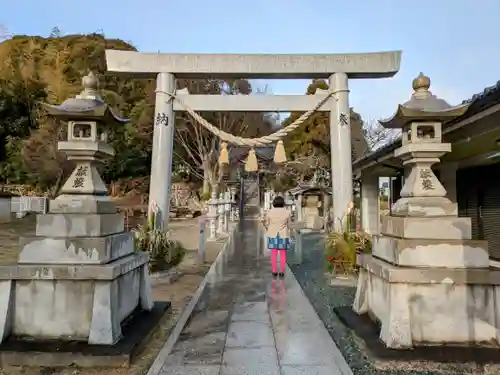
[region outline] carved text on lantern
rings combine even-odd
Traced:
[[[76,177],[73,182],[73,188],[83,188],[84,184],[84,177]]]
[[[432,175],[432,171],[429,169],[421,169],[420,172],[420,177],[422,180],[422,189],[425,191],[434,190],[434,187],[431,179]]]
[[[77,168],[76,175],[78,177],[86,177],[89,169],[88,165],[82,165]]]

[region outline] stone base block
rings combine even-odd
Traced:
[[[392,206],[391,215],[396,216],[425,217],[429,217],[458,216],[458,206],[456,203],[452,203],[448,198],[442,197],[411,197],[409,198],[401,198]]]
[[[40,237],[36,236],[26,237],[20,237],[20,244],[21,250],[18,260],[18,264],[104,264],[119,258],[132,254],[134,251],[134,242],[133,233],[128,232],[124,232],[103,237],[58,238]]]
[[[0,338],[4,339],[10,335],[40,340],[84,341],[90,344],[111,345],[117,342],[121,337],[121,323],[139,306],[145,310],[151,310],[153,305],[148,267],[148,254],[136,253],[105,265],[55,266],[26,265],[8,266],[0,267]]]
[[[138,311],[122,325],[123,338],[113,345],[108,345],[104,348],[100,345],[93,345],[83,342],[68,342],[56,340],[25,340],[21,338],[11,337],[0,344],[0,362],[4,368],[9,366],[46,367],[65,367],[75,366],[87,368],[104,367],[128,368],[132,360],[138,353],[144,342],[154,331],[160,321],[169,311],[171,306],[170,302],[159,302],[155,301],[153,309],[149,311]]]
[[[124,231],[124,217],[122,213],[106,214],[60,214],[50,213],[43,215],[37,215],[36,232],[36,236],[57,238],[72,237],[97,237],[120,233]]]
[[[408,217],[382,216],[381,221],[381,229],[380,234],[399,238],[414,239],[427,239],[450,240],[471,240],[471,219],[462,217]]]
[[[64,194],[57,197],[56,199],[49,202],[49,213],[73,213],[96,214],[110,214],[117,213],[116,205],[110,200],[109,196],[79,195],[74,195]]]
[[[429,239],[425,240],[419,239],[402,239],[386,236],[374,235],[372,238],[372,255],[397,266],[420,267],[468,268],[488,268],[490,264],[487,241],[459,240],[439,240]]]
[[[449,344],[443,345],[416,346],[410,349],[396,350],[387,347],[380,339],[380,325],[370,318],[368,314],[359,315],[353,311],[351,306],[340,306],[333,309],[339,320],[357,336],[357,348],[364,353],[369,353],[367,361],[376,368],[382,368],[388,374],[394,373],[401,374],[446,374],[450,375],[461,374],[473,374],[478,373],[487,374],[500,374],[500,347],[492,345],[472,345]]]
[[[380,339],[390,348],[410,348],[414,346],[457,344],[463,345],[488,343],[498,345],[500,340],[500,269],[494,269],[419,269],[395,266],[368,255],[361,255],[358,260],[360,271],[353,309],[359,314],[368,314],[381,323]]]

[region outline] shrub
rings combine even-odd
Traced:
[[[204,202],[205,201],[207,201],[211,199],[211,194],[207,192],[206,193],[202,193],[200,196],[200,200]]]
[[[327,237],[325,247],[325,264],[328,271],[337,273],[338,271],[345,274],[352,273],[357,271],[356,262],[356,258],[357,254],[371,251],[371,237],[369,234],[362,232],[350,232],[350,217],[349,213],[346,217],[346,222],[344,228],[339,232],[331,231]]]
[[[135,244],[136,251],[142,251],[150,253],[149,269],[151,273],[162,270],[168,269],[180,263],[186,251],[180,242],[170,239],[169,232],[158,229],[154,229],[149,225],[139,225],[137,229],[133,230],[134,234]]]

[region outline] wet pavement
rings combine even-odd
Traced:
[[[159,375],[321,375],[352,374],[334,343],[291,272],[286,272],[284,278],[272,278],[267,249],[263,249],[258,223],[254,221],[247,221],[242,224],[232,247],[227,250],[222,261],[218,263],[216,270],[198,303],[192,316],[169,355],[165,358]]]

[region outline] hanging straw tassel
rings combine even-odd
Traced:
[[[227,147],[228,146],[227,142],[222,142],[219,156],[219,160],[218,160],[220,165],[228,165],[229,163],[229,155]]]
[[[250,172],[257,172],[258,170],[258,163],[255,151],[253,148],[249,151],[245,166],[245,171]]]
[[[283,142],[282,140],[279,140],[276,145],[275,149],[274,158],[274,163],[279,164],[285,163],[287,160],[286,154]]]

